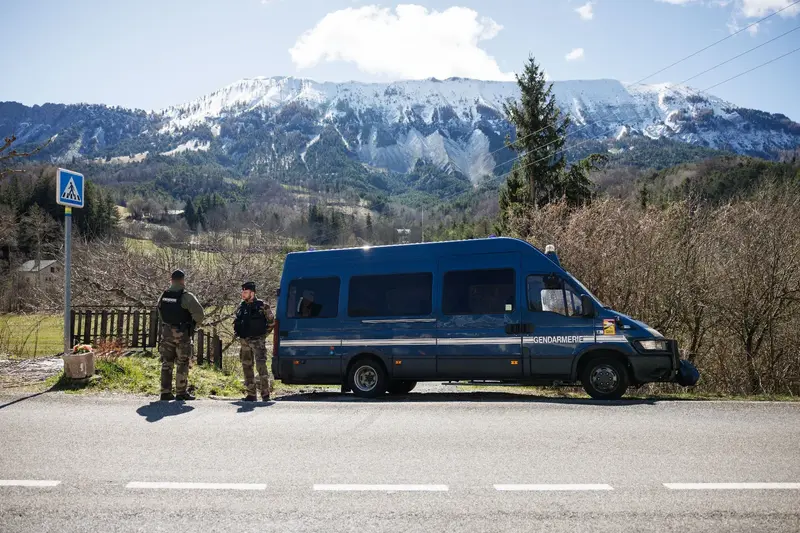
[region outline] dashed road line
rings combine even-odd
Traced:
[[[13,486],[24,487],[35,487],[39,488],[50,487],[54,487],[60,484],[62,481],[54,480],[0,480],[0,487],[9,487]]]
[[[394,484],[315,484],[312,490],[319,491],[448,491],[448,485],[442,485]]]
[[[494,487],[497,491],[609,491],[614,488],[607,484],[495,484]]]
[[[189,490],[266,490],[266,484],[225,483],[203,483],[181,482],[129,482],[125,487],[129,489],[166,489]]]
[[[746,482],[742,483],[662,483],[667,488],[673,490],[772,490],[776,489],[783,490],[800,490],[800,483],[795,483],[777,482],[771,483]]]

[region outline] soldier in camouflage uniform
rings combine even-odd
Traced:
[[[194,294],[185,291],[185,275],[180,269],[172,272],[170,288],[161,295],[157,304],[161,326],[161,340],[159,346],[161,357],[161,400],[192,400],[196,398],[187,392],[189,365],[192,352],[192,336],[195,328],[204,321],[204,311]],[[177,364],[176,381],[176,397],[172,392],[173,367]]]
[[[254,282],[247,282],[242,285],[242,301],[236,312],[236,317],[234,321],[234,330],[241,343],[240,358],[243,368],[247,393],[243,401],[256,401],[256,383],[254,371],[254,363],[259,376],[258,383],[263,401],[269,401],[273,386],[273,377],[267,363],[265,339],[274,327],[274,315],[269,306],[264,302],[256,298],[255,293],[256,288]]]

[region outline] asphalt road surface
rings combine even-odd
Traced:
[[[529,400],[524,397],[418,394],[403,400],[372,402],[334,395],[254,404],[208,400],[180,403],[128,397],[77,397],[60,394],[47,394],[25,399],[0,396],[0,531],[288,532],[293,531],[355,532],[626,531],[800,531],[800,404],[672,401],[595,403],[589,401]]]

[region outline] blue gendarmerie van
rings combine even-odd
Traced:
[[[472,380],[539,385],[567,385],[580,383],[594,399],[619,399],[628,387],[651,382],[686,382],[679,371],[682,366],[676,341],[664,338],[658,331],[604,306],[589,290],[561,267],[553,249],[545,253],[525,241],[509,238],[489,238],[469,240],[289,253],[285,260],[277,302],[272,369],[275,377],[289,384],[340,384],[361,398],[408,393],[420,381]]]

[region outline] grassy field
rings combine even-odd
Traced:
[[[155,253],[158,249],[158,246],[150,240],[144,239],[137,239],[126,237],[124,239],[125,244],[129,249],[137,251],[142,253],[149,254]]]
[[[63,352],[63,316],[58,315],[22,315],[2,314],[0,318],[0,353],[4,353],[16,358],[27,358],[54,355]]]

